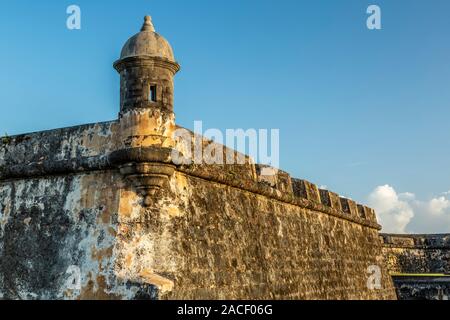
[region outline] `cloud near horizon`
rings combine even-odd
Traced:
[[[414,194],[409,192],[399,193],[390,185],[383,185],[375,188],[368,197],[368,202],[370,206],[376,210],[378,221],[383,227],[382,232],[391,233],[450,233],[450,191],[446,192],[427,201],[418,200]]]

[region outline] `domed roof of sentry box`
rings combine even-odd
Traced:
[[[121,59],[132,57],[157,57],[166,59],[172,62],[175,62],[173,51],[169,43],[163,37],[156,33],[150,16],[145,16],[143,25],[140,32],[130,38],[123,47],[121,53]]]

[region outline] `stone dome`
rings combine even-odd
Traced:
[[[140,32],[130,38],[122,48],[120,60],[129,57],[156,57],[166,59],[172,62],[175,62],[173,51],[168,41],[157,33],[156,33],[150,16],[146,16],[144,19],[144,23]]]

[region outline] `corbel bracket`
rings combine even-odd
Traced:
[[[140,148],[130,148],[118,150],[111,153],[109,157],[110,163],[119,168],[121,173],[126,179],[130,181],[138,193],[142,195],[144,199],[143,204],[147,207],[151,206],[157,193],[167,188],[169,180],[174,173],[176,168],[171,159],[172,149],[168,148],[154,147],[142,147]]]

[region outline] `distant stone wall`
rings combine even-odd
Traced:
[[[118,121],[108,122],[10,137],[0,140],[0,298],[11,299],[224,299],[396,299],[395,292],[383,260],[382,246],[374,211],[304,180],[293,179],[282,171],[272,176],[263,175],[262,167],[247,161],[244,165],[172,165],[164,147],[142,147],[125,150]],[[148,170],[138,177],[140,182],[154,183],[160,169],[170,177],[157,193],[146,193],[146,202],[130,179],[129,165],[120,164],[123,159],[134,162],[133,170]],[[375,265],[381,269],[380,289],[368,289],[368,268]]]
[[[382,234],[382,238],[384,243],[383,254],[386,260],[386,264],[393,276],[393,280],[396,287],[399,299],[409,300],[414,299],[441,300],[448,300],[450,297],[450,234],[422,235],[406,235]]]
[[[402,273],[437,273],[450,274],[450,234],[424,235],[404,235],[382,234],[384,244],[383,251],[388,267],[391,272]]]
[[[438,276],[440,277],[432,276],[394,276],[393,278],[397,291],[398,298],[401,300],[450,300],[450,276]]]

